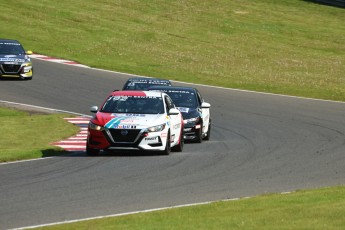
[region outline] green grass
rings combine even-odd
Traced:
[[[89,66],[149,76],[235,88],[326,99],[345,101],[345,16],[344,9],[316,4],[301,0],[219,0],[215,1],[203,0],[174,1],[162,0],[137,0],[119,1],[97,0],[56,1],[40,0],[11,1],[3,0],[0,4],[2,11],[0,18],[1,25],[0,30],[1,37],[19,39],[29,49],[39,53],[78,61]]]
[[[67,153],[59,147],[55,147],[49,144],[55,141],[58,141],[71,136],[78,132],[79,128],[67,122],[62,118],[68,116],[60,114],[46,115],[31,115],[25,112],[0,107],[0,125],[1,129],[0,136],[0,162],[4,162],[27,159],[37,158]]]
[[[309,229],[313,230],[336,229],[344,229],[345,223],[345,187],[339,186],[340,187],[326,188],[315,190],[305,190],[283,195],[279,194],[275,194],[265,195],[233,201],[226,201],[216,202],[206,205],[200,205],[188,207],[171,209],[160,211],[93,220],[86,221],[40,228],[37,229],[121,229],[141,230],[148,229],[152,230],[157,229],[181,230],[179,229],[198,230],[203,229],[207,230],[232,229],[263,229],[267,230],[274,229]]]

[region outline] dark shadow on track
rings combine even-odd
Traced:
[[[68,156],[73,153],[71,152],[65,151],[65,150],[49,149],[44,149],[46,150],[41,150],[42,154],[42,158],[56,156]]]
[[[85,151],[68,151],[60,150],[48,149],[46,150],[42,150],[42,158],[49,157],[91,157],[93,158],[102,157],[144,157],[157,156],[161,155],[157,150],[157,152],[151,151],[102,151],[96,156],[88,156]],[[174,152],[170,153],[174,155]]]

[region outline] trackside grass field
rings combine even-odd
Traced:
[[[23,111],[19,111],[0,107],[0,125],[1,129],[0,136],[0,162],[4,162],[27,159],[38,158],[55,155],[65,154],[66,152],[57,147],[49,145],[49,143],[60,140],[72,136],[78,132],[79,128],[67,122],[62,118],[67,116],[66,115],[58,114],[47,115],[37,114],[29,114]]]
[[[1,12],[0,17],[0,37],[20,40],[26,48],[38,53],[78,61],[89,66],[148,76],[228,87],[283,94],[345,101],[345,9],[322,5],[305,0],[219,0],[215,1],[205,0],[172,1],[166,0],[157,0],[153,1],[141,0],[116,1],[98,0],[52,1],[44,0],[8,1],[0,1]]]
[[[167,210],[108,218],[44,227],[37,229],[52,229],[56,230],[63,229],[129,229],[133,230],[154,229],[160,230],[161,229],[178,230],[182,229],[195,230],[206,229],[204,230],[235,229],[263,229],[267,230],[272,229],[310,229],[314,230],[335,229],[343,229],[345,225],[345,187],[334,187],[315,190],[305,190],[283,195],[279,194],[262,195],[257,197],[230,201],[215,202],[211,204],[172,209]]]

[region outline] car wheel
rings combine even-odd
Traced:
[[[205,138],[203,139],[206,140],[210,140],[211,130],[211,123],[209,123],[207,134]]]
[[[183,151],[184,141],[184,136],[183,129],[181,129],[179,140],[179,141],[178,145],[174,146],[172,149],[172,150],[177,152],[181,152]]]
[[[88,146],[86,148],[86,152],[88,156],[97,156],[98,155],[100,150],[98,149],[93,149]]]
[[[167,137],[166,145],[165,150],[162,151],[162,154],[165,155],[169,155],[171,151],[170,135],[170,132],[168,132]]]

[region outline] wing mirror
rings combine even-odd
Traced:
[[[205,102],[204,101],[201,105],[201,108],[210,108],[211,106],[209,103]]]
[[[177,115],[181,112],[179,110],[175,108],[171,108],[168,113],[168,115]]]
[[[95,113],[97,113],[98,109],[98,106],[93,106],[90,108],[90,112]]]

